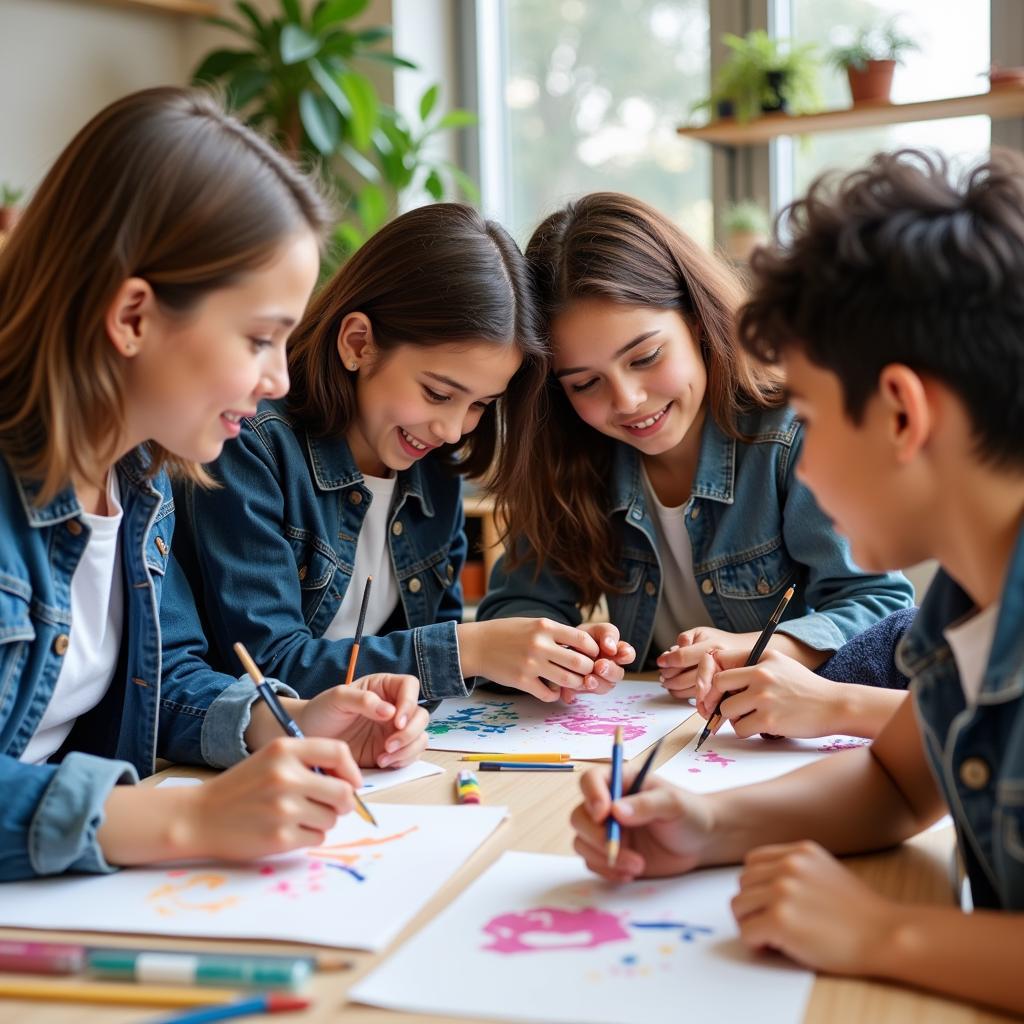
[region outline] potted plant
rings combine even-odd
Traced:
[[[20,215],[20,209],[18,205],[25,191],[5,183],[0,185],[0,233],[6,233],[13,229]]]
[[[722,41],[730,50],[729,57],[719,70],[710,96],[693,106],[693,112],[705,108],[719,117],[735,116],[738,121],[746,122],[766,112],[782,111],[794,113],[804,113],[819,108],[818,64],[815,44],[793,44],[790,40],[774,38],[762,30],[756,30],[742,37],[727,33],[722,36]]]
[[[298,0],[277,0],[278,9],[264,14],[246,0],[235,0],[236,16],[205,19],[241,38],[242,46],[209,52],[193,73],[193,81],[218,83],[226,92],[229,104],[251,124],[274,135],[294,157],[319,166],[346,204],[346,213],[335,230],[332,249],[323,263],[327,274],[391,216],[403,196],[422,196],[438,200],[460,191],[474,201],[479,197],[473,182],[458,167],[434,155],[432,143],[437,134],[474,124],[475,116],[464,110],[438,111],[439,87],[431,84],[420,98],[417,122],[379,100],[370,78],[361,70],[369,60],[400,68],[416,69],[416,65],[385,48],[392,31],[386,26],[355,27],[349,23],[368,7],[370,0],[319,0],[311,5]]]
[[[829,52],[829,61],[837,69],[847,73],[853,106],[863,103],[890,103],[892,82],[896,64],[903,63],[906,54],[920,48],[914,39],[899,32],[892,21],[883,27],[872,29],[862,28],[849,44],[835,47]]]
[[[769,216],[761,205],[751,200],[745,200],[730,205],[722,215],[722,227],[725,234],[724,250],[733,261],[746,262],[754,248],[766,241],[769,228]]]

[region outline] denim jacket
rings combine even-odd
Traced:
[[[709,416],[706,420],[685,523],[693,552],[693,570],[713,626],[733,633],[761,630],[790,582],[798,587],[778,630],[820,651],[832,651],[888,613],[912,604],[912,587],[901,574],[866,575],[853,565],[846,542],[835,533],[808,490],[793,477],[803,432],[787,408],[750,412],[739,423],[749,442],[739,442],[725,435]],[[622,592],[607,594],[610,619],[638,654],[632,670],[639,670],[660,652],[650,650],[662,582],[662,569],[652,519],[643,492],[641,454],[625,443],[615,444],[609,487],[609,514],[619,547],[624,580]],[[489,593],[479,608],[477,619],[541,614],[576,626],[581,620],[578,589],[543,566],[538,580],[530,560],[509,574],[503,556],[492,571]]]
[[[168,556],[175,514],[167,475],[146,478],[146,454],[138,449],[118,464],[123,515],[121,541],[125,625],[118,667],[106,696],[95,708],[78,719],[62,749],[43,766],[18,761],[39,724],[54,691],[71,629],[71,578],[89,537],[75,493],[67,489],[43,507],[32,504],[37,488],[14,475],[0,458],[0,794],[0,881],[71,871],[110,871],[96,840],[109,790],[153,772],[156,756],[224,768],[247,755],[243,737],[255,691],[253,685],[213,672],[200,659],[205,648],[194,609],[184,599],[188,585]],[[159,608],[173,593],[178,595],[175,619],[164,626],[162,651]],[[278,692],[292,693],[277,683]]]
[[[970,612],[974,603],[948,575],[940,571],[929,589],[915,621],[897,650],[898,666],[912,679],[911,688],[926,753],[955,823],[959,847],[969,875],[974,907],[1024,912],[1024,630],[1024,532],[1022,528],[1008,569],[995,633],[976,707],[968,708],[953,656],[942,631]]]
[[[240,439],[227,446],[212,469],[222,487],[210,490],[186,484],[176,490],[181,521],[175,550],[193,587],[215,665],[232,664],[231,644],[241,639],[262,669],[285,680],[306,698],[344,681],[352,641],[323,639],[351,582],[358,537],[372,497],[344,439],[312,437],[294,420],[283,401],[263,402],[257,415],[244,421]],[[358,657],[358,674],[387,671],[417,675],[423,699],[468,695],[461,672],[456,630],[462,614],[460,575],[466,552],[460,480],[430,454],[399,475],[388,522],[388,540],[400,594],[400,606],[378,636],[363,636]]]

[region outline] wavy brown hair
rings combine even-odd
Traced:
[[[403,345],[432,346],[458,341],[485,341],[518,348],[524,361],[502,397],[487,407],[474,431],[454,445],[445,445],[437,454],[464,475],[479,477],[489,473],[489,485],[502,501],[512,485],[528,473],[528,445],[498,443],[501,438],[522,438],[531,427],[531,419],[547,369],[547,353],[539,338],[528,272],[522,253],[505,230],[467,205],[441,202],[404,213],[371,237],[325,285],[292,336],[289,352],[290,393],[288,406],[312,435],[343,438],[357,415],[355,373],[346,368],[338,354],[337,341],[343,319],[352,312],[362,312],[372,324],[374,346],[387,358]]]
[[[213,94],[188,89],[156,88],[131,94],[100,111],[75,137],[50,169],[0,255],[0,453],[15,473],[40,483],[37,501],[45,504],[77,475],[88,478],[95,466],[111,462],[123,431],[126,383],[125,362],[109,341],[104,324],[107,309],[124,279],[145,278],[164,310],[186,318],[205,295],[268,263],[286,237],[307,228],[322,236],[328,220],[328,208],[312,183],[267,141],[226,113]],[[202,468],[150,442],[150,473],[161,468],[206,483]]]
[[[593,193],[573,202],[540,223],[525,250],[539,307],[548,334],[554,320],[577,300],[600,298],[624,305],[678,310],[698,340],[708,375],[706,403],[709,415],[728,436],[743,438],[737,422],[742,411],[782,403],[777,374],[746,355],[735,339],[735,313],[744,295],[736,275],[665,217],[636,198],[617,193]],[[593,608],[604,594],[620,588],[619,550],[604,497],[616,441],[581,422],[559,382],[549,374],[544,391],[544,427],[532,438],[531,485],[517,489],[506,510],[508,536],[515,539],[508,557],[509,568],[534,560],[537,572],[546,565],[578,587],[582,608]]]

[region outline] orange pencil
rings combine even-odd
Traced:
[[[565,762],[571,760],[570,754],[564,753],[529,753],[507,754],[464,754],[460,759],[465,762],[499,761],[506,762],[539,763],[552,763]]]
[[[345,685],[350,684],[354,677],[367,607],[373,576],[368,576],[365,582],[355,636],[348,663],[345,681]]]

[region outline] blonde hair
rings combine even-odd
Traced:
[[[49,501],[76,475],[87,476],[90,466],[111,461],[124,424],[125,364],[107,337],[103,319],[119,287],[129,277],[145,278],[165,311],[185,315],[210,291],[231,285],[247,272],[267,263],[285,237],[305,228],[321,236],[328,222],[328,209],[313,183],[264,139],[226,113],[214,95],[193,89],[157,88],[131,94],[102,110],[76,135],[48,173],[0,255],[0,452],[17,474],[39,482],[38,503]],[[150,473],[165,467],[177,474],[206,483],[203,469],[150,442]]]

